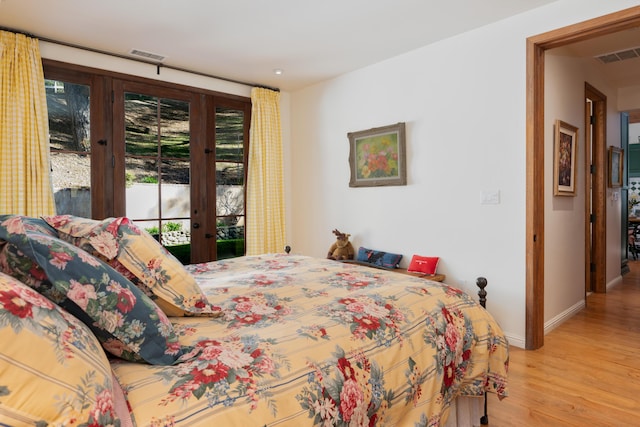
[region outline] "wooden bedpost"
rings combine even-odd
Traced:
[[[477,277],[476,284],[480,290],[478,292],[479,298],[479,302],[482,307],[486,309],[486,297],[487,293],[485,289],[487,285],[487,279],[483,277]],[[488,419],[487,402],[487,393],[485,390],[484,395],[484,414],[481,418],[481,425],[489,425]]]
[[[485,289],[487,285],[487,279],[483,277],[478,277],[476,281],[476,285],[481,289],[478,292],[480,305],[484,308],[486,308],[486,297],[487,293]]]

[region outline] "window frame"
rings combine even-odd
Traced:
[[[91,203],[91,211],[94,218],[100,219],[113,215],[109,201],[113,195],[113,185],[109,185],[112,180],[112,172],[108,165],[109,151],[107,146],[98,143],[98,141],[111,141],[111,127],[106,125],[110,119],[110,109],[101,101],[105,96],[105,88],[108,83],[106,76],[99,75],[68,64],[43,59],[44,79],[62,81],[89,86],[90,94],[90,144],[91,188],[102,188],[103,192],[92,192]]]
[[[202,234],[198,247],[192,246],[191,263],[206,262],[217,258],[216,245],[203,243],[210,237],[215,238],[217,230],[215,156],[207,156],[207,150],[215,150],[215,107],[220,106],[242,109],[245,115],[243,134],[244,140],[244,181],[245,203],[244,213],[246,219],[246,191],[251,113],[251,98],[184,85],[151,79],[43,58],[44,79],[90,85],[90,95],[91,194],[91,212],[94,219],[125,215],[126,209],[125,199],[123,98],[124,91],[135,92],[176,99],[187,100],[190,104],[191,224],[198,223],[199,227],[191,230],[192,234]],[[202,157],[196,153],[205,153]]]

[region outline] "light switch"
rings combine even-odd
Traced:
[[[498,190],[483,190],[481,194],[481,204],[486,205],[491,204],[495,205],[500,203],[500,191]]]

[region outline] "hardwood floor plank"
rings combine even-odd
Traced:
[[[592,294],[588,296],[586,307],[545,336],[545,345],[540,349],[529,352],[512,346],[510,354],[509,396],[500,402],[494,394],[489,396],[489,425],[493,427],[512,426],[610,426],[614,427],[640,425],[640,304],[640,261],[630,261],[631,271],[623,277],[622,283],[608,290],[607,294]]]

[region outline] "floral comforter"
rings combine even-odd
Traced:
[[[156,366],[120,361],[112,361],[113,370],[126,395],[134,422],[139,426],[293,426],[312,425],[337,426],[437,426],[444,422],[451,402],[459,395],[482,396],[485,390],[507,396],[508,343],[496,321],[466,293],[444,284],[387,271],[302,256],[276,254],[238,258],[187,267],[211,302],[223,308],[224,316],[217,318],[171,318],[182,344],[194,347],[189,360],[170,366]]]

